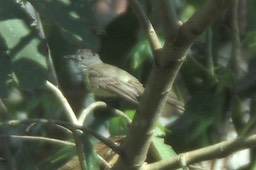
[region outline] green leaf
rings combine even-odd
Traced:
[[[95,1],[85,0],[78,0],[74,1],[70,0],[46,0],[42,1],[34,0],[28,0],[36,9],[46,19],[51,21],[58,26],[61,30],[63,34],[72,44],[76,44],[80,46],[86,46],[87,48],[96,49],[99,47],[99,41],[98,32],[101,32],[102,27],[100,29],[92,9]]]
[[[99,162],[96,151],[95,150],[92,144],[87,135],[83,134],[80,137],[81,140],[83,144],[84,148],[84,152],[85,158],[84,162],[86,166],[86,169],[89,170],[95,170],[100,169],[99,166]]]
[[[35,27],[31,26],[33,21],[29,15],[25,12],[21,5],[17,3],[13,0],[7,1],[1,0],[1,5],[0,16],[2,16],[0,22],[0,33],[1,37],[0,46],[4,46],[5,53],[11,57],[12,61],[13,70],[9,67],[10,65],[9,63],[6,67],[5,78],[13,71],[14,71],[16,77],[19,85],[23,88],[28,89],[34,89],[39,87],[43,84],[46,79],[47,64],[46,61],[45,54],[42,53],[42,47],[47,47],[43,40],[39,36],[37,31]]]
[[[172,150],[171,146],[164,143],[164,138],[160,137],[165,135],[165,132],[162,126],[160,124],[154,129],[153,134],[153,136],[149,151],[152,155],[156,161],[163,160],[163,159],[167,159],[169,158],[177,155],[173,149]]]
[[[170,128],[171,132],[167,138],[168,142],[173,146],[175,151],[180,152],[188,151],[186,149],[193,149],[198,148],[209,145],[213,142],[212,140],[218,133],[220,131],[221,123],[223,123],[223,109],[225,105],[226,100],[226,90],[222,89],[217,86],[213,87],[206,86],[196,93],[193,94],[191,99],[186,103],[186,109],[182,116],[172,124]]]
[[[109,131],[112,137],[113,136],[118,136],[127,135],[127,133],[129,129],[128,125],[127,124],[126,120],[122,119],[124,118],[118,117],[116,117],[112,119],[109,122]],[[135,111],[133,110],[126,110],[125,113],[128,117],[132,118],[134,115]]]
[[[136,69],[141,66],[141,65],[144,61],[150,57],[151,59],[153,56],[150,45],[148,41],[149,40],[144,40],[140,42],[139,42],[133,49],[131,53],[134,55],[132,55],[133,57],[133,65],[132,63],[133,69]]]
[[[164,139],[159,137],[153,137],[150,147],[150,148],[149,152],[153,155],[156,160],[157,161],[171,158],[172,157],[177,155],[170,145],[168,145],[164,143]]]
[[[195,13],[196,9],[193,5],[187,4],[189,5],[185,5],[187,6],[183,9],[182,16],[181,17],[183,21],[187,20]]]

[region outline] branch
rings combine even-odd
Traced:
[[[90,105],[85,109],[84,109],[79,117],[79,119],[78,119],[81,125],[85,123],[84,122],[87,116],[91,113],[93,113],[93,110],[98,109],[105,109],[109,108],[106,103],[101,101],[96,101],[98,102],[95,102]],[[111,111],[113,111],[115,115],[119,116],[125,120],[126,120],[129,125],[131,122],[130,118],[124,113],[120,110],[111,108]]]
[[[173,158],[172,158],[147,165],[145,165],[145,169],[149,170],[160,169],[162,170],[167,169],[175,169],[183,167],[181,166],[186,166],[190,164],[204,161],[213,159],[217,159],[225,157],[233,153],[234,152],[244,149],[254,147],[256,144],[256,135],[251,135],[253,136],[246,137],[242,137],[232,140],[223,142],[216,144],[203,148],[189,152],[183,153]]]
[[[155,51],[161,48],[162,48],[162,46],[154,29],[150,21],[142,8],[137,0],[131,0],[129,1],[131,5],[131,6],[133,9],[142,26],[143,29],[146,34],[151,46],[152,50]]]
[[[77,153],[81,169],[82,170],[86,170],[86,165],[85,160],[86,162],[86,157],[84,151],[84,147],[83,143],[81,139],[83,134],[82,132],[75,129],[73,129],[73,136],[75,143]]]
[[[120,110],[114,108],[110,109],[113,111],[116,116],[119,116],[125,120],[128,124],[129,125],[130,125],[132,121],[131,120],[125,113]]]
[[[163,50],[160,50],[160,55],[155,59],[157,59],[152,70],[146,87],[139,106],[130,128],[128,135],[122,145],[123,150],[122,159],[118,159],[117,163],[114,165],[113,169],[139,169],[143,167],[151,140],[153,131],[164,108],[167,96],[172,87],[174,81],[190,47],[195,39],[212,24],[223,11],[226,5],[233,0],[210,0],[182,26],[174,42],[167,39]]]
[[[72,109],[67,100],[60,90],[58,88],[48,81],[47,80],[44,87],[53,93],[60,102],[63,107],[64,111],[71,122],[75,124],[79,124],[79,121],[77,119],[75,114]]]
[[[77,124],[71,124],[66,122],[54,120],[38,119],[27,119],[23,120],[11,120],[4,122],[0,122],[0,126],[6,125],[13,126],[18,126],[19,124],[36,123],[48,124],[52,124],[56,126],[62,126],[73,131],[74,131],[74,129],[83,131],[83,132],[88,134],[91,135],[99,140],[114,151],[119,154],[121,153],[120,147],[118,146],[107,138],[106,138],[100,134],[84,126]]]
[[[48,81],[47,80],[44,87],[53,93],[60,102],[63,107],[64,111],[64,112],[73,124],[78,125],[76,126],[81,125],[72,109],[67,100],[59,89]],[[85,161],[85,156],[83,150],[83,144],[79,137],[81,135],[81,131],[75,130],[73,130],[73,136],[76,144],[77,152],[81,167],[82,170],[84,170],[86,166],[85,167],[84,159]]]
[[[98,108],[106,108],[107,106],[108,105],[104,102],[98,101],[99,102],[95,102],[91,104],[83,110],[81,114],[78,119],[78,122],[79,120],[80,124],[84,124],[84,122],[89,114],[92,113],[93,113],[94,110]]]
[[[40,15],[30,3],[26,1],[24,1],[20,2],[24,5],[24,7],[28,13],[34,20],[33,24],[35,24],[36,25],[39,32],[39,34],[43,39],[47,41],[48,38],[46,37],[45,32],[46,32],[44,27],[42,23],[42,20]],[[48,42],[46,42],[48,53],[47,59],[48,69],[48,78],[53,84],[57,86],[59,85],[58,80],[58,78],[54,66],[51,53]]]
[[[191,46],[195,40],[215,22],[220,15],[221,15],[228,5],[230,5],[233,0],[208,0],[205,4],[190,17],[189,20],[182,24],[179,31],[177,36],[175,38],[175,42],[171,39],[167,39],[164,48],[164,55],[158,57],[158,65],[161,67],[176,67],[171,64],[177,65],[182,64],[186,57],[188,51]]]
[[[181,43],[187,46],[190,46],[193,41],[201,34],[208,29],[210,25],[211,25],[216,21],[219,16],[223,14],[224,9],[234,1],[232,0],[208,0],[193,16],[186,22],[183,25],[180,33],[181,34],[179,35],[186,39],[180,39],[179,43]]]
[[[71,142],[61,140],[57,139],[50,138],[39,136],[28,136],[12,135],[0,135],[0,138],[7,138],[20,139],[24,141],[40,141],[47,142],[53,144],[64,145],[71,146],[75,146],[75,144]]]

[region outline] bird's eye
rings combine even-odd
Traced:
[[[87,57],[83,55],[80,56],[81,59],[85,59]]]

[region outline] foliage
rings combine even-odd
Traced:
[[[102,1],[78,0],[47,0],[43,1],[33,0],[25,0],[17,2],[13,0],[0,0],[0,121],[19,120],[38,118],[66,121],[68,120],[60,103],[45,87],[45,81],[49,80],[59,87],[68,100],[77,115],[94,100],[86,90],[77,70],[72,63],[63,57],[74,53],[79,48],[90,48],[99,53],[104,62],[115,65],[132,73],[145,84],[151,69],[153,61],[153,55],[149,44],[141,30],[139,22],[129,6],[121,12],[104,4],[98,4]],[[240,16],[240,52],[238,56],[234,51],[238,48],[234,44],[230,11],[226,12],[208,32],[203,34],[193,45],[174,85],[174,94],[181,101],[185,103],[185,112],[179,117],[175,111],[167,109],[162,117],[168,123],[164,128],[161,122],[155,130],[149,154],[148,163],[174,156],[178,153],[206,146],[223,140],[229,133],[234,132],[240,135],[255,133],[255,98],[254,94],[255,84],[255,58],[256,40],[255,23],[256,15],[254,11],[256,3],[251,0],[248,7],[239,9],[247,12],[247,16]],[[23,169],[55,169],[63,165],[76,154],[75,147],[45,143],[41,141],[28,141],[17,138],[7,139],[6,135],[35,136],[41,136],[73,142],[73,137],[67,129],[63,129],[57,126],[39,123],[26,123],[15,126],[2,123],[0,126],[1,140],[4,144],[0,148],[0,158],[6,160],[7,164],[0,163],[0,169],[8,169],[16,167]],[[85,125],[99,131],[104,128],[112,139],[117,136],[126,135],[129,129],[129,125],[123,118],[114,116],[110,110],[99,110],[85,121]],[[100,165],[95,151],[99,143],[89,136],[84,136],[80,139],[84,145],[85,163],[88,169],[99,169]],[[186,21],[197,9],[201,8],[202,1],[176,1],[175,5],[179,18]],[[163,36],[159,18],[158,8],[155,1],[140,1],[159,35]],[[132,119],[135,112],[135,106],[120,100],[113,99],[107,102],[109,106],[120,109]],[[250,168],[256,165],[255,158],[246,166]],[[250,99],[251,105],[246,104],[245,99]],[[256,154],[251,150],[252,157]],[[7,160],[10,156],[14,160]]]

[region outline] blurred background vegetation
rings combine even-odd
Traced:
[[[140,27],[139,23],[128,4],[126,0],[49,0],[45,1],[31,0],[0,0],[0,121],[0,136],[1,140],[0,151],[0,169],[55,169],[76,154],[75,147],[55,145],[43,142],[9,138],[8,135],[43,136],[72,142],[72,135],[53,125],[23,123],[15,126],[2,123],[11,120],[21,120],[37,118],[68,121],[61,105],[54,95],[45,88],[45,81],[48,80],[58,87],[67,99],[77,115],[87,106],[96,99],[88,92],[74,63],[64,58],[64,56],[75,54],[78,49],[89,48],[99,53],[103,61],[126,70],[135,76],[145,85],[149,74],[153,59],[149,44]],[[179,100],[185,103],[185,111],[181,116],[173,110],[167,109],[159,124],[159,128],[165,135],[165,143],[171,145],[174,151],[178,153],[202,147],[238,136],[249,135],[255,133],[256,117],[256,98],[255,94],[256,84],[255,70],[256,58],[256,12],[256,0],[239,0],[238,8],[230,7],[211,28],[199,38],[189,51],[187,58],[175,82],[173,95]],[[128,129],[127,123],[121,119],[106,111],[99,111],[85,121],[86,126],[92,127],[106,136],[114,137],[126,134]],[[221,166],[215,161],[209,161],[206,166],[215,169],[256,169],[255,148],[240,155],[222,160]],[[175,0],[176,10],[181,21],[186,21],[205,2],[201,0]],[[142,0],[141,3],[161,39],[163,33],[159,16],[157,2],[153,0]],[[108,104],[121,110],[131,117],[135,111],[135,106],[120,100],[107,100]]]

